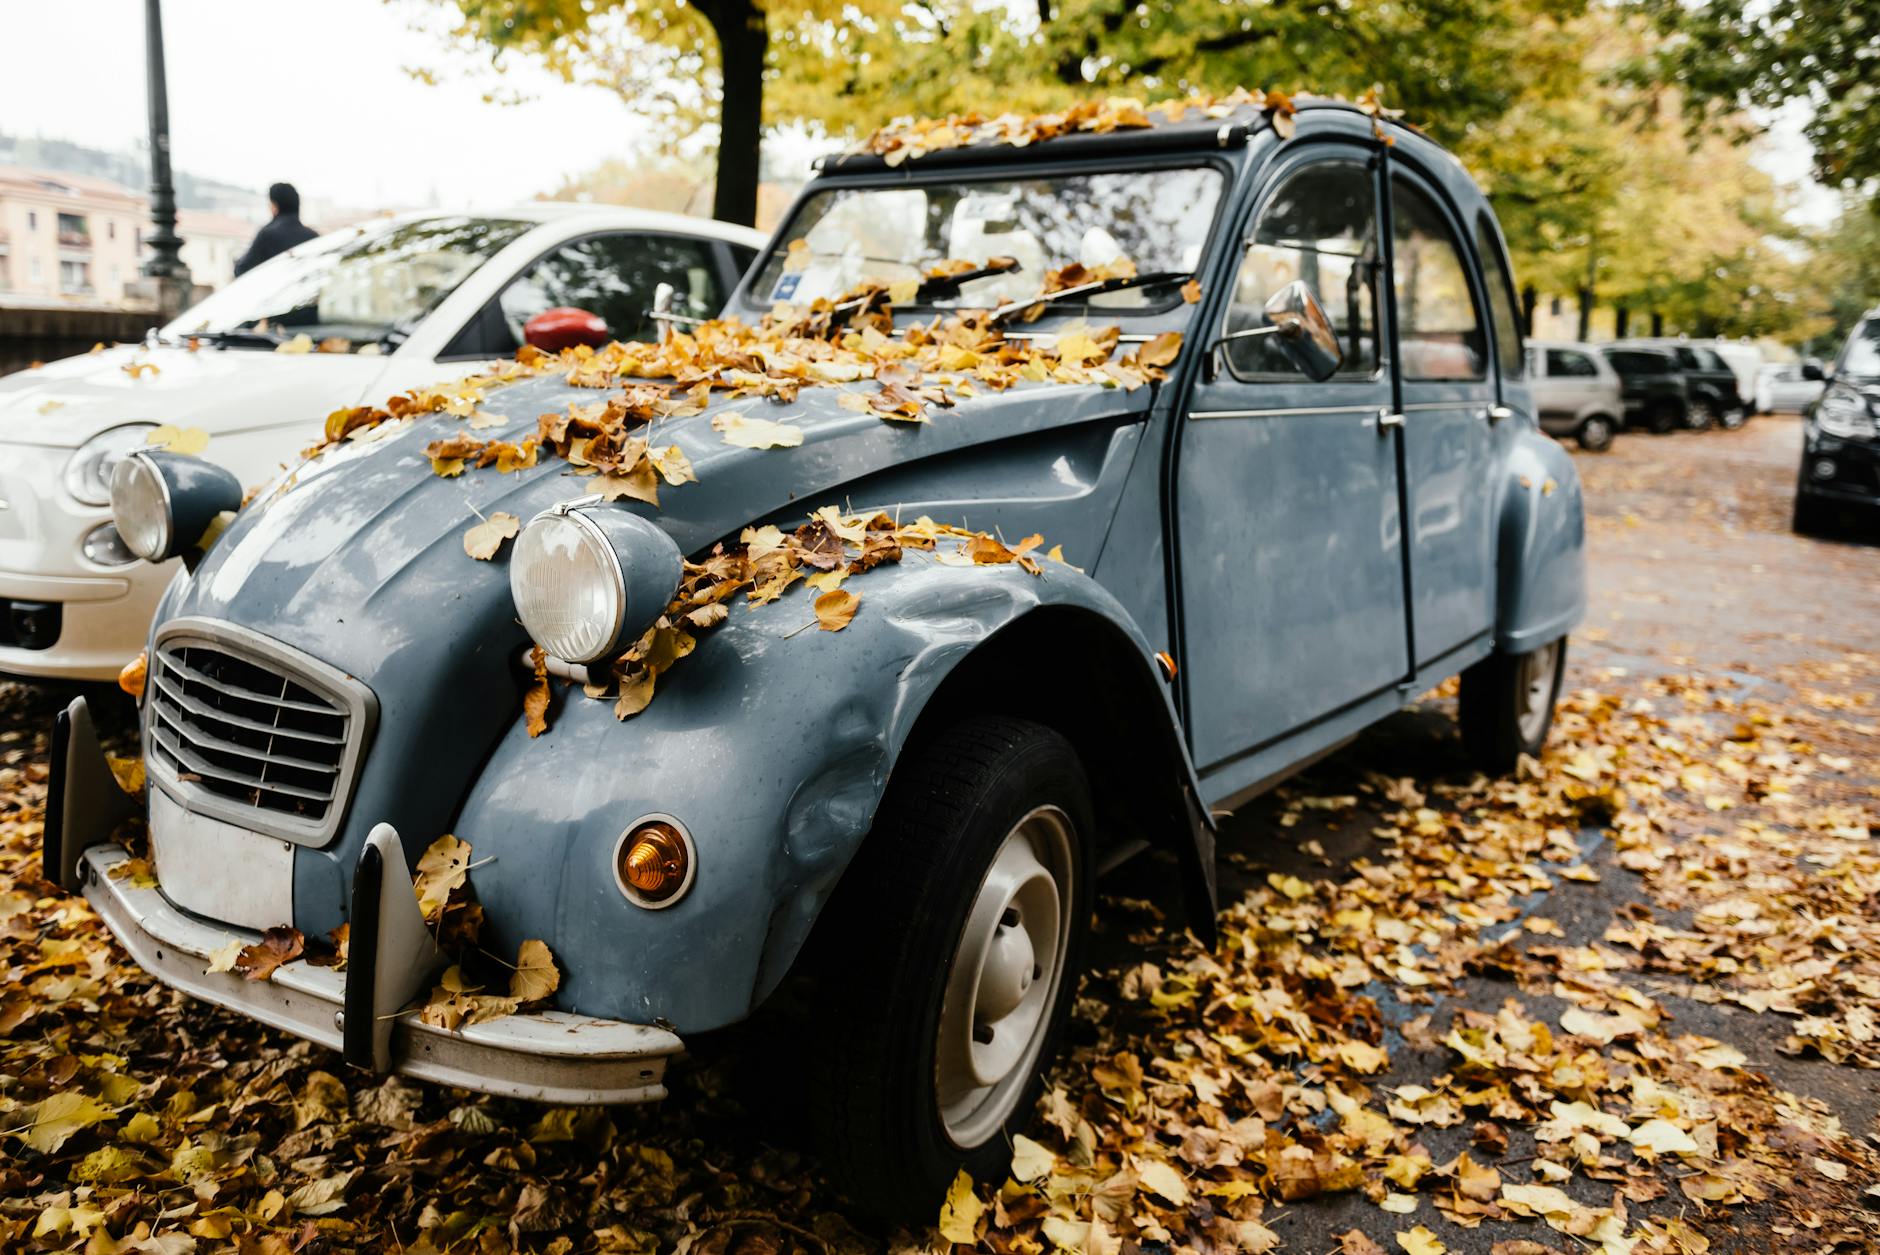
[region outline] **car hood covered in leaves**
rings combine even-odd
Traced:
[[[592,480],[558,457],[507,474],[488,467],[440,477],[423,449],[466,428],[463,420],[435,413],[387,427],[377,438],[344,443],[290,473],[240,514],[187,583],[175,591],[166,614],[222,618],[278,638],[361,675],[375,672],[404,650],[453,637],[457,645],[519,647],[526,640],[510,606],[505,564],[467,560],[461,534],[482,517],[501,510],[525,521],[544,508],[591,493]],[[793,526],[819,505],[918,510],[927,502],[902,474],[879,484],[876,479],[916,461],[971,455],[991,444],[1147,412],[1154,389],[1026,384],[962,399],[923,424],[892,423],[842,406],[840,388],[806,389],[789,405],[750,396],[715,401],[702,414],[660,421],[649,438],[678,447],[691,462],[699,482],[661,486],[658,506],[618,502],[655,520],[692,556],[752,522],[774,518]],[[596,393],[547,376],[492,391],[482,409],[504,421],[474,432],[479,438],[517,441],[535,432],[538,416],[593,401]],[[712,424],[729,414],[784,422],[804,433],[799,447],[754,449],[731,445]]]

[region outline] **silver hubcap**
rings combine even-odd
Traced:
[[[1073,896],[1073,840],[1070,819],[1057,807],[1045,806],[1023,817],[1002,841],[975,896],[948,971],[935,1055],[936,1096],[943,1127],[956,1146],[970,1150],[995,1135],[1013,1112],[1036,1065],[1063,976],[1070,931],[1065,915]]]
[[[1558,640],[1522,656],[1516,696],[1517,706],[1517,726],[1523,741],[1532,744],[1539,738],[1547,723],[1550,711],[1553,683],[1560,647]]]

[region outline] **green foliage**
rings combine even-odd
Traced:
[[[1804,132],[1815,149],[1818,178],[1832,186],[1861,184],[1880,179],[1880,4],[1857,0],[1631,0],[1635,7],[1651,17],[1665,37],[1634,69],[1634,76],[1648,82],[1676,82],[1694,120],[1702,122],[1755,107],[1776,108],[1800,100],[1813,111]]]

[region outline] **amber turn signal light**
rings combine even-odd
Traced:
[[[689,839],[676,824],[663,820],[642,821],[626,833],[619,845],[616,860],[616,872],[621,888],[631,900],[645,907],[662,907],[674,901],[689,887],[692,876],[692,852]]]

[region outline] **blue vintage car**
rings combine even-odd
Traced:
[[[441,413],[338,422],[339,439],[244,506],[227,475],[185,456],[139,453],[114,483],[119,529],[138,552],[188,561],[153,622],[142,703],[154,888],[110,836],[125,816],[81,699],[59,717],[46,852],[49,874],[87,896],[136,960],[173,986],[341,1051],[356,1066],[557,1104],[653,1101],[686,1039],[750,1017],[794,974],[809,991],[813,1109],[828,1164],[861,1200],[924,1217],[959,1168],[999,1171],[1069,1013],[1098,872],[1152,844],[1179,857],[1197,929],[1213,920],[1213,815],[1270,787],[1457,673],[1464,741],[1487,771],[1541,748],[1584,597],[1582,502],[1573,465],[1532,415],[1504,245],[1486,200],[1457,161],[1420,133],[1361,106],[1242,95],[1136,121],[1083,117],[1029,133],[1006,118],[900,131],[822,166],[731,301],[724,321],[540,368]],[[545,940],[561,978],[550,1000],[506,1015],[431,1015],[445,958],[411,888],[422,854],[447,832],[470,844],[466,880],[492,954]],[[594,432],[636,413],[667,475],[656,503],[596,489],[597,440],[568,434],[581,414]],[[350,928],[344,969],[293,959],[256,981],[209,959],[288,923],[308,938]],[[465,529],[507,516],[528,526],[468,543]],[[464,465],[502,440],[510,469]],[[520,457],[531,436],[564,456]]]

